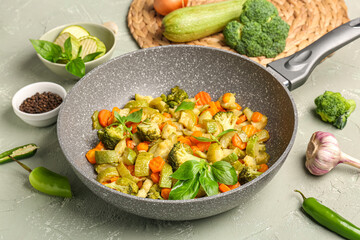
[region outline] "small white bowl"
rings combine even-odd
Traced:
[[[36,94],[36,93],[51,92],[57,94],[64,100],[67,94],[65,89],[61,86],[55,83],[49,82],[38,82],[26,86],[22,88],[16,92],[12,99],[12,106],[15,113],[22,120],[30,125],[37,127],[43,127],[51,125],[57,121],[57,117],[61,104],[59,106],[52,110],[44,113],[32,114],[24,112],[19,109],[20,105],[22,104],[24,100]]]

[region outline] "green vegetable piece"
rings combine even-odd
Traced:
[[[102,127],[99,122],[98,117],[99,111],[94,111],[93,115],[91,116],[92,124],[92,128],[97,130],[102,129]]]
[[[191,110],[185,110],[181,112],[180,119],[177,121],[186,127],[187,129],[192,130],[193,127],[195,126],[197,117],[196,117],[195,113]]]
[[[6,151],[0,154],[0,164],[3,164],[12,161],[11,157],[15,158],[15,159],[19,160],[31,157],[37,152],[38,146],[35,144],[25,144],[27,145],[20,146]]]
[[[207,155],[207,158],[209,162],[214,163],[221,160],[223,157],[223,150],[221,148],[220,144],[216,143],[212,143],[209,147]]]
[[[149,107],[157,109],[161,112],[167,112],[169,108],[169,107],[163,100],[161,97],[158,97],[154,99],[149,103]]]
[[[172,184],[172,180],[171,176],[173,173],[172,166],[167,163],[166,162],[162,169],[160,173],[159,187],[160,186],[162,188],[171,188]]]
[[[216,121],[214,120],[208,120],[204,121],[205,128],[208,133],[216,135],[220,133],[222,129],[221,125]]]
[[[204,165],[199,161],[193,160],[189,160],[185,162],[171,175],[172,178],[180,180],[185,180],[189,179],[194,178]]]
[[[17,160],[13,156],[8,156],[15,161],[26,170],[30,173],[29,176],[29,181],[32,186],[39,191],[49,195],[71,198],[72,196],[71,187],[68,180],[65,176],[60,175],[47,169],[43,167],[38,167],[32,170],[29,167]]]
[[[242,11],[243,5],[246,0],[233,0],[231,1],[225,1],[221,2],[189,7],[181,8],[166,15],[162,22],[164,27],[163,35],[168,39],[174,42],[184,42],[196,40],[221,31],[229,21],[238,19]]]
[[[127,194],[136,194],[138,191],[139,190],[137,185],[136,182],[135,182],[128,178],[120,178],[115,182],[114,182],[104,185],[106,186],[113,189],[121,192]]]
[[[172,189],[169,195],[169,200],[182,200],[193,199],[198,193],[200,188],[199,175],[198,173],[194,178],[186,180],[181,180],[177,181],[177,182]]]
[[[300,193],[303,199],[302,207],[306,213],[310,216],[316,221],[323,226],[332,231],[347,239],[360,239],[360,228],[356,226],[329,208],[325,206],[320,203],[313,197],[307,198],[298,190],[293,191]]]
[[[232,153],[221,159],[221,161],[225,161],[229,163],[232,163],[238,160],[238,156],[237,154],[233,152],[234,153]]]
[[[211,165],[211,171],[213,175],[217,182],[223,183],[227,185],[233,185],[237,183],[237,176],[236,172],[234,168],[230,163],[223,161],[219,161],[214,163]]]
[[[148,193],[147,197],[151,199],[156,199],[163,200],[163,198],[161,196],[161,190],[158,184],[154,184],[150,189]]]
[[[153,154],[148,152],[140,152],[137,157],[136,159],[135,166],[135,176],[140,177],[150,176],[150,170],[149,163],[153,158]]]
[[[257,161],[255,162],[259,165],[260,164],[267,163],[270,157],[266,152],[266,149],[264,144],[260,144],[258,141],[258,136],[254,135],[249,139],[248,143],[247,141],[246,154],[252,157]]]
[[[163,95],[161,96],[164,101],[168,104],[170,108],[173,108],[178,105],[186,99],[188,99],[188,94],[182,89],[181,89],[177,86],[171,89],[171,93],[167,96]]]
[[[217,113],[213,116],[213,119],[217,121],[222,127],[223,131],[229,130],[230,129],[234,129],[234,127],[238,118],[238,117],[235,116],[233,112],[230,111],[226,112],[221,112],[221,111]]]
[[[72,25],[65,28],[61,31],[59,35],[61,35],[65,33],[69,33],[73,35],[75,37],[79,39],[80,38],[85,36],[89,36],[90,34],[86,29],[80,26],[76,25]]]
[[[85,65],[83,60],[79,57],[68,62],[65,67],[68,72],[78,77],[83,77],[85,74]]]
[[[124,139],[126,135],[125,134],[125,127],[124,125],[120,125],[115,127],[113,126],[109,126],[103,129],[98,130],[98,132],[97,134],[99,139],[104,145],[106,149],[113,150],[120,140]]]
[[[128,178],[133,181],[136,182],[138,182],[140,179],[132,175],[130,171],[125,165],[123,162],[119,162],[119,165],[117,166],[117,170],[119,174],[122,178]]]
[[[119,174],[116,167],[109,167],[100,172],[99,173],[97,176],[97,181],[101,183],[107,182],[108,181],[115,177],[119,177]]]
[[[141,140],[144,141],[150,141],[150,142],[158,140],[161,136],[161,131],[158,124],[155,122],[151,122],[150,119],[146,119],[146,120],[137,125],[137,133]]]
[[[350,115],[356,108],[356,104],[354,100],[346,100],[341,94],[337,92],[325,91],[325,93],[319,96],[315,99],[316,113],[320,116],[323,121],[328,122],[332,124],[336,127],[340,129],[344,128],[347,122],[347,120]]]
[[[176,142],[178,143],[175,143],[170,152],[168,156],[168,162],[172,167],[175,172],[181,165],[187,161],[192,160],[200,161],[204,160],[200,158],[193,155],[193,153],[191,147],[187,145],[180,142]]]
[[[200,183],[202,188],[203,188],[207,195],[208,196],[210,196],[215,195],[219,193],[219,188],[218,184],[215,179],[211,171],[208,171],[208,169],[203,169],[203,170],[200,175],[199,180]]]
[[[36,51],[40,56],[49,61],[53,62],[57,62],[62,55],[62,50],[60,46],[54,43],[48,41],[42,40],[38,40],[30,39],[31,42]]]
[[[128,165],[134,165],[135,163],[136,157],[137,155],[135,151],[130,148],[126,147],[124,153],[123,158],[123,162]]]
[[[149,107],[149,104],[147,100],[145,99],[141,99],[143,100],[132,100],[127,103],[124,107],[124,108],[128,108],[132,109],[137,108]]]
[[[96,164],[95,163],[94,168],[97,173],[99,173],[107,168],[112,167],[116,167],[116,163],[114,164]]]
[[[262,174],[262,172],[259,172],[250,167],[244,166],[239,174],[239,175],[238,179],[240,184],[244,184],[253,180]]]
[[[95,159],[97,164],[104,164],[117,163],[119,160],[119,156],[116,152],[115,150],[104,150],[100,151],[95,151]]]
[[[184,101],[179,105],[178,105],[175,111],[176,112],[183,110],[193,110],[195,106],[195,103],[193,102],[188,101]]]
[[[226,44],[238,52],[250,57],[265,56],[269,58],[275,57],[285,49],[286,40],[290,28],[289,25],[278,16],[278,12],[275,6],[267,0],[249,0],[245,2],[243,10],[240,16],[240,21],[230,21],[225,27],[223,32]]]
[[[80,42],[79,41],[76,37],[71,34],[67,32],[64,33],[59,35],[54,42],[55,44],[59,45],[62,49],[62,51],[66,53],[68,57],[67,56],[68,60],[69,60],[77,58],[80,46]]]
[[[96,59],[102,56],[106,53],[106,48],[105,44],[96,37],[94,36],[84,36],[80,38],[79,37],[80,44],[82,47],[82,51],[80,56],[84,59],[87,55],[95,53],[100,53],[94,58]]]

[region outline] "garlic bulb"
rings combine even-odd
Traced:
[[[340,149],[338,142],[333,134],[325,132],[317,131],[312,136],[308,145],[306,156],[306,160],[305,165],[308,170],[314,175],[322,175],[330,171],[340,163],[344,163],[360,168],[360,161],[342,152]]]
[[[117,34],[118,30],[118,27],[114,22],[111,21],[103,23],[103,25],[109,29],[115,33],[113,34]]]

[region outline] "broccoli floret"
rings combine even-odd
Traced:
[[[240,184],[244,184],[256,178],[262,174],[262,172],[259,172],[249,167],[245,166],[241,171],[239,175],[239,179],[238,179]]]
[[[234,20],[228,23],[223,32],[226,44],[240,53],[250,57],[265,56],[269,58],[275,57],[285,49],[286,41],[290,26],[278,16],[278,12],[275,6],[266,0],[248,0],[244,5],[242,15],[241,13],[239,21]]]
[[[183,100],[188,99],[188,94],[182,89],[181,89],[177,86],[171,89],[171,93],[167,96],[166,97],[163,93],[161,96],[162,100],[168,104],[170,108],[173,108],[181,103]]]
[[[252,157],[256,160],[256,164],[260,164],[267,163],[270,157],[270,155],[266,153],[266,149],[265,144],[259,143],[257,135],[252,135],[254,136],[250,137],[247,143],[246,152],[246,154]]]
[[[337,92],[337,93],[329,91],[325,91],[325,93],[319,96],[315,99],[316,109],[316,113],[320,116],[323,121],[328,122],[332,124],[336,127],[340,129],[344,128],[347,122],[347,120],[350,115],[356,108],[356,104],[354,100],[348,100],[344,98],[341,94]]]
[[[157,123],[153,122],[152,122],[148,119],[145,120],[138,125],[137,126],[137,131],[138,135],[142,141],[149,141],[151,142],[156,140],[160,138],[161,136],[161,132],[159,127]]]
[[[213,116],[213,119],[220,123],[221,126],[223,131],[234,128],[237,120],[237,118],[232,111],[224,112],[221,111],[217,113]]]
[[[104,185],[115,190],[128,194],[135,194],[137,193],[139,189],[137,183],[133,181],[128,178],[124,177],[121,178],[120,178],[115,182],[109,183]]]
[[[163,198],[161,196],[161,190],[158,184],[153,184],[155,185],[152,185],[148,193],[147,197],[153,199],[158,199],[163,200]]]
[[[98,130],[97,134],[99,139],[104,145],[106,149],[113,150],[119,141],[125,138],[125,134],[124,127],[121,125],[115,127],[113,126],[109,126],[103,129]]]
[[[199,161],[203,159],[194,156],[191,148],[189,145],[181,143],[182,142],[177,142],[173,147],[170,152],[168,156],[168,162],[172,167],[175,172],[179,167],[180,165],[189,160],[197,160]]]

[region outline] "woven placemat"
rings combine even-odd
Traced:
[[[313,42],[326,33],[349,20],[347,12],[347,8],[343,0],[269,0],[278,8],[280,16],[290,25],[289,37],[288,36],[285,50],[275,58],[256,57],[251,59],[265,65],[277,59],[288,56],[300,50]],[[166,39],[162,34],[162,16],[156,13],[153,7],[154,0],[134,0],[131,5],[128,14],[128,26],[132,35],[141,48],[145,48],[173,44],[179,43],[173,43]],[[223,34],[219,33],[195,41],[184,43],[192,45],[200,45],[218,48],[234,51],[225,45]],[[223,1],[221,0],[189,0],[188,6],[198,5],[202,4]]]

